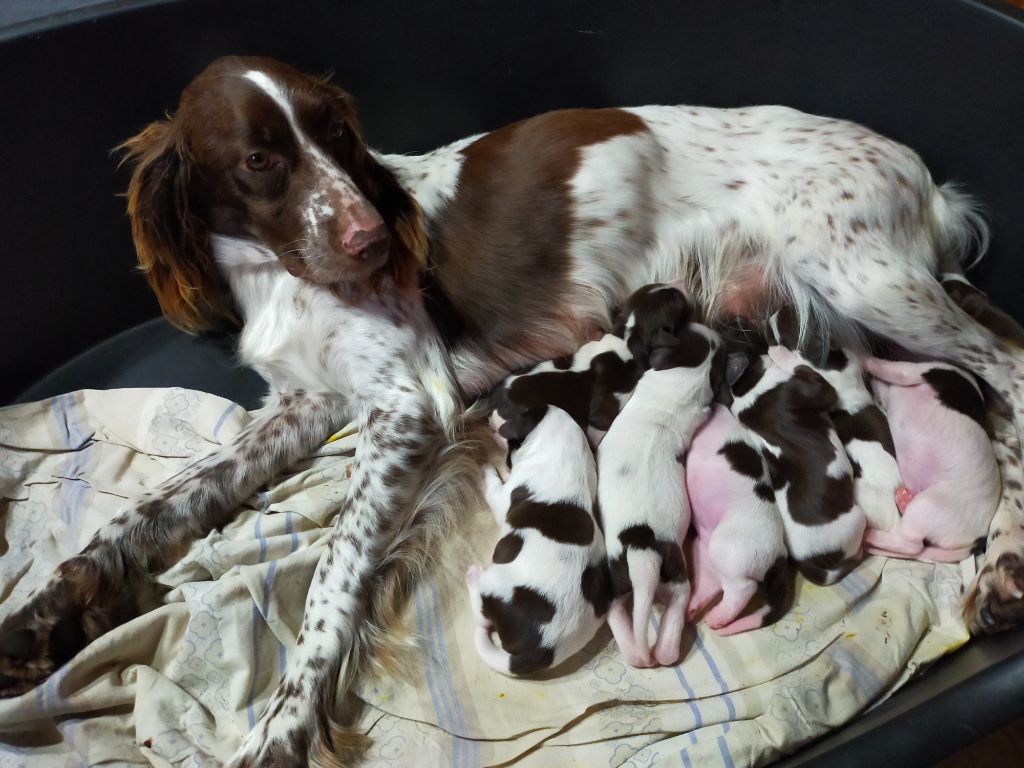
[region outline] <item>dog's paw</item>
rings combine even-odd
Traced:
[[[965,602],[964,617],[972,634],[991,634],[1017,625],[1024,621],[1024,552],[1004,551],[987,564],[979,572]]]
[[[88,643],[82,626],[81,611],[76,609],[70,597],[67,583],[61,579],[55,579],[31,597],[29,602],[8,616],[0,626],[0,697],[5,698],[21,695],[45,680],[58,668]]]
[[[40,684],[93,640],[134,615],[136,611],[134,594],[126,584],[113,585],[101,576],[95,562],[85,555],[79,555],[61,564],[53,578],[0,624],[0,698],[18,696]]]

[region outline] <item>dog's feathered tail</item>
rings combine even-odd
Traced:
[[[936,254],[938,258],[937,272],[958,272],[965,267],[973,267],[984,255],[989,245],[990,229],[979,203],[953,183],[948,183],[934,187],[929,211],[930,221]]]

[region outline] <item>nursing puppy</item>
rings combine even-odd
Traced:
[[[943,362],[911,363],[869,359],[864,365],[874,378],[872,386],[889,418],[905,489],[899,493],[903,516],[890,532],[868,530],[865,539],[872,553],[945,562],[962,560],[970,555],[977,540],[986,535],[1000,497],[1001,480],[992,445],[985,428],[985,408],[981,391],[969,374]]]
[[[578,423],[586,425],[588,438],[592,446],[596,447],[631,394],[641,374],[641,370],[624,339],[613,334],[605,334],[602,338],[586,343],[574,354],[538,364],[523,372],[509,376],[495,388],[489,399],[494,409],[490,423],[502,436],[501,425],[518,414],[540,405],[554,405],[569,413]]]
[[[713,403],[710,419],[695,433],[685,464],[686,489],[696,536],[693,547],[693,590],[686,616],[693,619],[720,593],[722,598],[706,617],[707,624],[720,635],[728,635],[753,629],[772,623],[787,611],[792,597],[791,583],[782,519],[775,498],[767,465],[754,438],[724,404]],[[739,618],[760,588],[764,601],[761,607]],[[730,358],[729,377],[733,376],[735,356]]]
[[[787,359],[790,367],[800,364],[807,365],[819,373],[836,391],[839,404],[829,414],[853,468],[854,480],[854,499],[865,515],[868,529],[889,530],[898,522],[900,513],[896,503],[896,493],[902,484],[893,438],[885,415],[875,403],[866,383],[861,358],[852,350],[835,347],[823,348],[817,335],[806,345],[798,350],[798,326],[795,313],[786,309],[776,313],[769,321],[770,333],[775,342],[789,351],[774,349],[771,354],[775,360]],[[799,359],[787,358],[791,354]]]
[[[528,674],[556,665],[578,652],[598,632],[608,608],[609,588],[603,539],[593,517],[597,480],[593,455],[580,425],[561,408],[542,405],[514,417],[506,424],[511,464],[511,476],[504,484],[490,466],[485,471],[485,496],[502,530],[502,537],[495,546],[490,567],[471,566],[465,574],[471,601],[479,620],[475,636],[476,651],[489,666],[505,674]]]
[[[632,396],[613,423],[598,450],[599,500],[611,573],[613,600],[608,619],[616,640],[628,663],[637,667],[673,664],[678,660],[680,639],[690,590],[681,545],[689,526],[690,514],[681,464],[693,434],[708,417],[714,381],[724,379],[725,355],[717,334],[704,326],[688,323],[694,307],[676,287],[652,285],[638,290],[627,302],[622,332],[635,359],[645,370]],[[648,623],[655,598],[666,605],[653,655],[648,640]],[[632,618],[625,607],[630,591],[633,599]]]
[[[753,432],[767,461],[777,502],[782,516],[788,551],[802,573],[814,583],[825,585],[838,581],[859,561],[866,518],[854,499],[853,469],[828,414],[838,406],[837,393],[820,374],[780,347],[771,347],[768,355],[754,357],[747,369],[732,388],[734,399],[731,409],[742,425]],[[773,363],[772,353],[783,365]]]

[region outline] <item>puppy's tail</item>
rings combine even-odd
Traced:
[[[990,229],[979,205],[975,200],[951,182],[934,188],[930,208],[932,232],[939,261],[939,272],[960,272],[964,266],[970,268],[979,261],[987,250],[990,237]]]
[[[491,667],[502,674],[510,675],[511,655],[506,651],[495,644],[490,627],[479,623],[476,628],[474,639],[477,652],[481,659]]]
[[[650,659],[650,646],[648,640],[648,627],[657,588],[660,581],[662,558],[660,553],[652,549],[630,549],[627,553],[628,570],[633,589],[633,609],[632,622],[635,647],[645,661]]]

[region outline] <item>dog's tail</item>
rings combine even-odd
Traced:
[[[934,188],[930,208],[931,227],[938,259],[938,269],[939,273],[959,272],[965,267],[973,266],[984,254],[988,247],[990,236],[989,226],[978,203],[954,184],[948,182]]]

